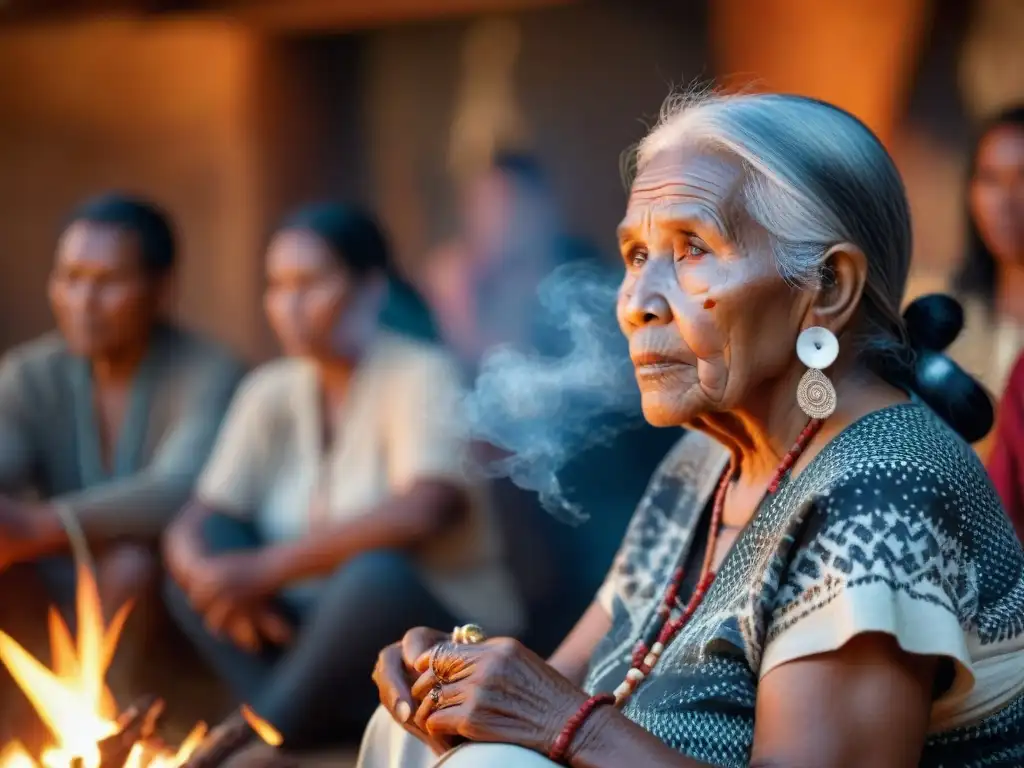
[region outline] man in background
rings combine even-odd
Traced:
[[[46,603],[60,605],[68,616],[75,597],[75,574],[69,530],[80,529],[95,562],[100,597],[107,618],[129,599],[140,607],[156,595],[157,543],[164,526],[187,499],[215,439],[220,422],[244,367],[225,350],[168,320],[177,258],[175,236],[166,215],[145,200],[111,194],[89,200],[72,212],[59,238],[48,293],[58,330],[11,350],[0,363],[0,626],[17,638],[33,615],[43,618]]]
[[[441,336],[462,362],[471,381],[488,352],[502,345],[555,358],[568,352],[569,336],[538,306],[538,289],[546,277],[562,265],[589,261],[609,272],[609,281],[615,281],[614,266],[586,243],[564,234],[547,177],[539,163],[528,155],[499,153],[491,167],[468,182],[460,198],[460,224],[457,236],[431,255],[423,284]],[[637,409],[636,418],[624,423],[621,414],[599,418],[587,428],[616,435],[570,458],[557,474],[568,501],[589,519],[579,527],[564,525],[543,509],[536,494],[519,488],[505,478],[495,481],[494,495],[510,552],[511,564],[530,606],[530,629],[525,641],[541,654],[550,652],[588,605],[605,576],[634,508],[658,462],[679,437],[677,430],[657,430],[646,423]],[[626,359],[625,342],[614,328],[614,311],[610,305],[607,319],[613,329],[608,336],[624,346],[619,358]]]

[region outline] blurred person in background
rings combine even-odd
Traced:
[[[987,456],[988,471],[1020,538],[1024,542],[1024,356],[1017,358],[1012,370],[1007,367],[1024,344],[1024,105],[1004,111],[989,122],[979,144],[972,188],[971,260],[965,264],[963,275],[965,285],[977,284],[991,299],[989,306],[996,322],[985,328],[987,335],[978,334],[971,339],[971,351],[979,361],[987,360],[991,369],[1008,370],[1008,380],[1000,395],[996,427]]]
[[[483,488],[468,475],[464,435],[457,415],[461,391],[457,368],[443,349],[381,328],[392,257],[376,221],[354,208],[324,203],[299,210],[279,227],[267,247],[265,308],[286,356],[257,368],[242,384],[194,496],[165,538],[165,556],[173,578],[167,595],[172,614],[239,701],[250,705],[297,746],[320,746],[359,731],[376,704],[371,672],[379,648],[412,620],[443,624],[479,620],[517,633],[521,622],[518,596],[502,562],[501,547]],[[219,762],[253,738],[237,712],[212,732],[194,760]]]
[[[588,243],[565,233],[548,176],[536,157],[516,152],[500,152],[487,169],[468,180],[459,195],[459,228],[456,236],[430,256],[423,288],[442,337],[462,362],[466,378],[471,381],[486,354],[503,344],[555,358],[567,352],[567,335],[538,304],[538,287],[558,266],[586,260],[599,264],[602,255]],[[582,526],[568,527],[541,508],[537,496],[502,478],[494,481],[495,495],[510,551],[510,559],[530,607],[526,643],[541,653],[550,652],[573,624],[574,616],[584,609],[604,575],[634,507],[656,465],[679,437],[677,432],[650,428],[638,413],[627,429],[597,420],[590,428],[615,433],[614,437],[571,458],[558,474],[569,501],[579,507],[588,519]],[[614,328],[614,314],[608,310],[609,336],[625,355],[625,344]],[[609,285],[618,281],[617,266],[610,259],[607,268]],[[487,454],[493,449],[476,446]]]
[[[72,212],[61,234],[49,283],[49,297],[59,330],[10,351],[0,365],[0,490],[0,570],[16,566],[2,575],[5,632],[33,612],[41,618],[46,603],[58,603],[68,614],[75,601],[75,573],[62,516],[73,518],[83,531],[96,564],[100,597],[107,616],[130,599],[143,603],[155,585],[160,537],[165,526],[188,497],[214,441],[219,424],[244,369],[227,351],[169,321],[177,254],[174,234],[167,216],[146,200],[110,193],[85,202]],[[28,606],[30,590],[25,585],[40,576],[48,598]]]
[[[991,449],[987,459],[988,472],[1020,540],[1024,543],[1024,355],[1018,359],[1010,375],[1009,381],[999,404],[995,430],[991,443]]]
[[[1002,398],[1012,366],[1024,347],[1024,104],[1006,110],[990,119],[981,130],[971,157],[968,189],[967,250],[955,282],[955,289],[964,304],[966,330],[950,350],[951,356],[984,384],[994,398]]]

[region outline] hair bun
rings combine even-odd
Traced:
[[[955,340],[963,328],[964,318],[962,307],[953,297],[943,294],[929,294],[916,299],[906,309],[903,315],[911,345],[915,353],[913,388],[919,397],[968,443],[977,442],[986,436],[994,423],[995,408],[989,393],[955,362],[943,353]]]
[[[942,352],[950,346],[962,330],[964,322],[964,315],[962,307],[953,297],[943,294],[929,294],[918,298],[909,304],[903,314],[911,345],[916,350],[929,350],[935,352]]]
[[[968,443],[978,442],[988,434],[994,423],[995,409],[991,398],[986,390],[952,360],[942,353],[924,349],[917,351],[915,366],[915,390],[919,397]]]

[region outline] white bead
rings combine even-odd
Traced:
[[[660,642],[655,642],[651,649],[651,653],[659,657],[664,650],[664,645]]]
[[[839,353],[839,345],[838,340],[834,334],[825,327],[815,326],[806,329],[799,334],[796,345],[796,351],[799,359],[806,367],[821,370],[826,369],[834,363]]]
[[[637,683],[645,679],[644,673],[640,670],[636,668],[632,668],[627,672],[626,679],[631,681]]]
[[[616,688],[613,693],[617,701],[623,700],[632,693],[632,688],[627,683],[623,683]]]
[[[645,658],[643,662],[645,666],[649,668],[653,668],[657,662],[659,656],[653,653],[649,653]]]

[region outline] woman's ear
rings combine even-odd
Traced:
[[[824,326],[838,336],[846,329],[853,320],[863,294],[868,272],[867,256],[857,247],[849,243],[842,243],[831,248],[827,253],[823,263],[819,286],[805,321],[805,327]]]

